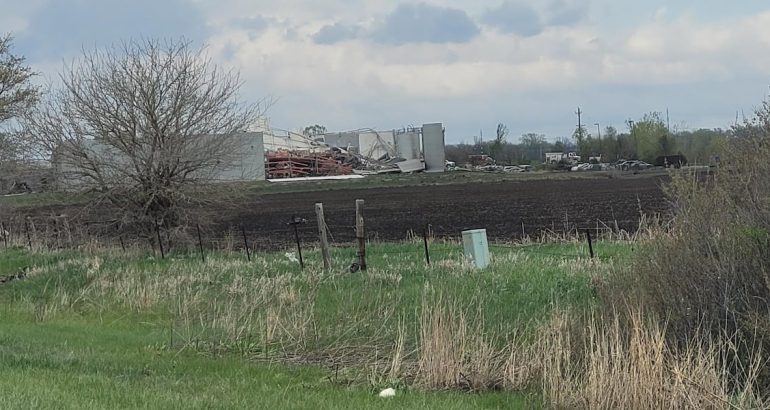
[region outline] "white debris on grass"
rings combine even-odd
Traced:
[[[384,398],[394,397],[396,394],[396,390],[392,388],[388,388],[383,390],[379,393],[379,397]]]
[[[286,252],[285,255],[288,259],[289,261],[294,263],[298,263],[299,261],[296,256],[295,253],[291,252]]]

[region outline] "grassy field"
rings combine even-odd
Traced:
[[[538,392],[490,392],[481,371],[470,368],[480,357],[469,357],[463,375],[471,387],[438,378],[426,359],[431,336],[425,330],[446,312],[468,336],[469,345],[453,353],[467,357],[479,346],[504,346],[514,339],[526,341],[536,326],[546,321],[554,309],[592,306],[595,297],[590,281],[617,260],[625,258],[631,249],[623,243],[598,243],[598,261],[587,260],[584,244],[493,247],[494,261],[489,269],[478,272],[463,262],[457,243],[432,243],[433,265],[425,266],[420,243],[377,244],[371,247],[368,272],[350,273],[346,269],[355,251],[341,248],[334,251],[335,268],[329,273],[321,271],[318,253],[306,254],[308,269],[300,270],[291,253],[260,254],[250,263],[239,253],[211,253],[204,264],[195,253],[178,253],[163,261],[140,253],[121,254],[109,251],[32,254],[19,248],[0,253],[0,278],[25,272],[26,278],[0,285],[0,367],[0,408],[492,408],[539,407],[542,398]],[[375,396],[380,389],[393,386],[399,390],[397,398],[386,401]],[[460,390],[484,392],[471,395]]]
[[[347,386],[330,378],[330,372],[322,368],[290,366],[255,362],[231,355],[212,355],[183,350],[162,348],[168,341],[168,331],[148,322],[146,317],[104,316],[98,319],[64,314],[54,320],[40,322],[13,310],[4,312],[0,327],[0,409],[107,409],[124,408],[191,409],[280,408],[345,409],[376,408],[428,408],[445,409],[488,408],[509,408],[529,404],[526,397],[503,393],[485,394],[402,392],[391,402],[380,399],[372,389],[361,385]]]

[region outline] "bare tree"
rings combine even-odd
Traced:
[[[539,148],[547,144],[547,140],[544,134],[531,133],[522,134],[520,138],[520,143],[528,148]]]
[[[8,121],[13,119],[28,111],[38,100],[39,90],[31,81],[35,73],[25,63],[24,57],[12,54],[12,45],[13,39],[10,35],[0,36],[0,176],[14,175],[19,169],[19,160],[22,154],[16,133],[6,126]]]
[[[0,38],[0,123],[1,123],[18,116],[33,106],[37,100],[39,92],[38,88],[31,83],[31,79],[35,74],[25,63],[24,57],[14,55],[11,51],[13,37],[6,35]]]
[[[502,123],[498,123],[496,130],[496,134],[495,138],[490,147],[490,155],[494,158],[499,154],[506,139],[509,133],[508,127]]]
[[[62,88],[51,92],[38,109],[23,120],[28,136],[43,151],[39,154],[50,156],[59,173],[75,188],[97,191],[99,201],[107,201],[123,211],[123,222],[137,223],[149,230],[156,223],[172,228],[187,223],[189,206],[200,203],[202,196],[198,189],[215,181],[215,176],[241,159],[245,133],[256,123],[264,108],[264,100],[253,104],[243,103],[238,96],[242,83],[237,72],[223,70],[212,63],[201,49],[193,49],[188,41],[143,40],[126,42],[118,46],[84,53],[83,57],[66,66],[61,75]]]

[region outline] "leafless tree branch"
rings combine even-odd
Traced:
[[[202,49],[195,50],[188,41],[141,40],[126,42],[108,49],[88,51],[79,59],[66,66],[61,75],[62,88],[49,93],[38,109],[23,119],[26,134],[38,151],[36,155],[50,157],[63,177],[76,187],[100,192],[100,200],[106,200],[123,211],[125,221],[149,226],[157,222],[171,228],[185,224],[185,208],[200,201],[190,188],[213,182],[213,177],[241,155],[243,133],[249,131],[264,112],[266,100],[251,104],[241,101],[238,96],[242,83],[237,72],[225,70],[213,64]]]

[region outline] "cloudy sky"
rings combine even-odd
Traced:
[[[770,4],[765,0],[506,0],[427,0],[421,1],[339,0],[0,0],[0,31],[14,34],[16,48],[45,79],[54,80],[64,61],[71,61],[84,48],[101,47],[129,37],[185,37],[206,46],[215,63],[240,70],[244,81],[243,96],[254,101],[270,95],[278,100],[269,113],[273,127],[295,130],[317,122],[334,131],[362,128],[390,129],[430,122],[444,122],[450,142],[469,141],[482,130],[485,136],[492,136],[498,121],[509,125],[513,141],[524,132],[546,133],[551,139],[572,134],[577,105],[584,111],[584,124],[614,125],[623,130],[625,119],[641,117],[645,112],[670,110],[672,125],[681,128],[728,127],[740,112],[748,114],[767,96],[770,83]]]

